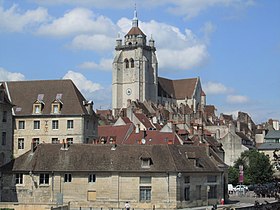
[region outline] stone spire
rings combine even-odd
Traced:
[[[132,27],[138,27],[138,21],[137,14],[136,5],[135,3],[134,16],[132,22]]]

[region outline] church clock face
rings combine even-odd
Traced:
[[[127,96],[128,95],[131,95],[132,91],[129,87],[126,91]]]

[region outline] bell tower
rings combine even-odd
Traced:
[[[119,36],[116,41],[115,52],[112,69],[112,105],[113,115],[117,115],[121,108],[127,107],[127,100],[135,101],[138,100],[142,102],[146,100],[147,101],[157,102],[158,86],[158,64],[156,54],[156,49],[152,37],[149,41],[148,46],[146,42],[146,36],[138,26],[137,10],[135,9],[132,21],[132,26],[128,33],[124,36],[124,42]]]

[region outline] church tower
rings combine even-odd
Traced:
[[[116,40],[115,53],[112,72],[112,105],[113,115],[117,115],[121,108],[127,107],[127,103],[129,100],[134,101],[139,100],[140,102],[147,101],[157,102],[158,86],[158,65],[156,55],[155,53],[156,49],[154,45],[154,41],[151,37],[148,44],[146,42],[146,36],[138,26],[137,10],[134,10],[134,17],[132,21],[132,27],[124,38],[124,43],[120,37]]]

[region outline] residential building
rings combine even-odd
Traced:
[[[122,208],[127,200],[134,209],[174,209],[215,204],[227,196],[227,167],[212,151],[208,146],[174,145],[117,145],[75,144],[71,145],[63,144],[41,144],[32,150],[17,158],[13,161],[1,167],[2,174],[0,182],[2,191],[0,197],[2,202],[16,202],[20,205],[34,203],[58,203],[62,201],[66,203],[70,202],[71,208],[85,207],[114,208]]]
[[[65,142],[70,144],[75,143],[89,143],[98,137],[97,130],[98,123],[96,114],[93,110],[93,102],[86,100],[71,80],[44,80],[40,81],[13,81],[4,83],[10,100],[14,105],[12,110],[14,119],[13,141],[14,143],[13,153],[16,158],[31,149],[31,145],[36,146],[41,143],[51,143],[55,144]]]
[[[8,98],[6,89],[5,88],[3,83],[0,83],[0,166],[8,162],[12,159],[13,155],[12,149],[13,143],[12,138],[13,140],[13,128],[12,109],[13,105],[12,104]]]

